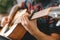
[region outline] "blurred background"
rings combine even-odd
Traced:
[[[17,4],[20,6],[23,1],[26,1],[24,0],[0,0],[0,22],[2,18],[3,17],[9,14],[12,7]]]
[[[10,11],[12,7],[16,4],[17,4],[17,0],[0,0],[0,22],[2,18],[3,17],[9,14]]]

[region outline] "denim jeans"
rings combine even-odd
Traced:
[[[10,40],[10,39],[3,36],[0,36],[0,40]]]

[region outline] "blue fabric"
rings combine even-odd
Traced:
[[[60,3],[60,1],[58,0],[51,0],[50,3],[45,6],[45,8],[47,8],[51,6],[53,4],[55,4],[59,5]]]
[[[50,33],[55,33],[60,34],[60,26],[56,26],[56,23],[59,21],[54,19],[50,20],[53,21],[53,22],[49,24],[50,19],[49,21],[50,17],[49,19],[43,18],[38,18],[37,21],[37,25],[39,30],[44,33],[48,35],[52,34]]]
[[[5,37],[1,36],[0,36],[0,40],[11,40]]]
[[[60,0],[51,0],[50,2],[46,4],[47,3],[42,3],[42,6],[44,6],[44,8],[47,8],[51,6],[51,5],[56,3],[58,6],[60,4]],[[27,9],[28,7],[27,5],[29,1],[30,2],[32,6],[34,1],[34,5],[35,4],[37,4],[35,1],[31,0],[25,0],[25,5]]]

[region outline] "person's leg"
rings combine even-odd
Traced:
[[[10,39],[3,36],[0,36],[0,40],[10,40]]]

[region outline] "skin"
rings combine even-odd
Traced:
[[[38,39],[36,40],[60,40],[60,34],[55,33],[51,33],[51,35],[50,36],[45,34],[38,29],[37,27],[36,20],[30,20],[28,19],[29,15],[27,12],[26,14],[22,15],[20,19],[20,21],[24,28],[32,35]],[[54,8],[51,9],[50,7],[48,10],[47,8],[48,12],[47,13]],[[45,18],[46,18],[46,17],[45,16]]]
[[[55,33],[51,33],[51,35],[50,36],[45,34],[38,29],[37,27],[36,20],[31,20],[31,22],[28,18],[28,15],[23,15],[22,17],[21,15],[20,21],[23,26],[28,32],[39,40],[59,40],[60,39],[60,35]]]
[[[29,15],[26,11],[26,13],[20,17],[20,21],[24,28],[32,35],[38,40],[60,40],[60,34],[53,33],[52,32],[50,36],[45,34],[38,29],[37,27],[36,20],[29,20],[28,18],[30,14]],[[8,16],[7,18],[2,18],[5,19],[3,23],[2,22],[2,26],[4,22],[6,23],[9,21],[6,21],[6,19],[9,20]],[[48,12],[54,8],[48,8],[50,9],[46,9],[48,10],[47,13],[50,13]],[[5,24],[4,23],[4,25],[5,25]]]
[[[5,25],[5,23],[6,25],[9,21],[8,17],[3,17],[2,21],[1,22],[1,26],[4,27]]]

